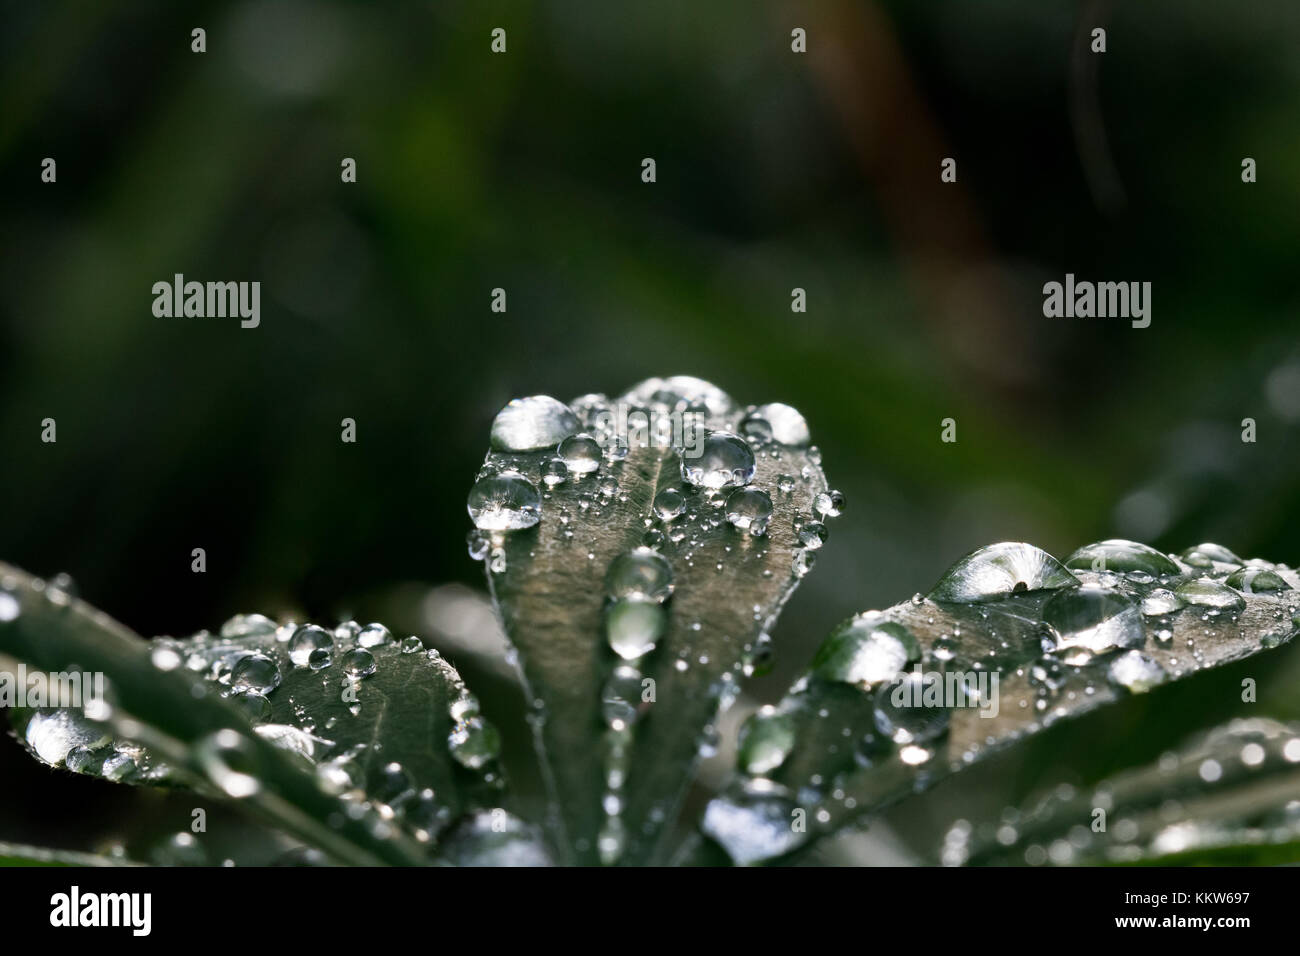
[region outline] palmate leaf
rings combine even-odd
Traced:
[[[1300,725],[1256,718],[1235,720],[1200,736],[1145,768],[1125,772],[1084,791],[1064,785],[1028,809],[1007,808],[1000,820],[977,824],[958,820],[947,834],[940,854],[948,865],[1045,865],[1219,862],[1241,860],[1243,849],[1258,848],[1250,857],[1251,861],[1292,862],[1300,858]]]
[[[827,535],[821,516],[838,514],[840,498],[829,492],[803,416],[784,404],[744,408],[706,381],[680,377],[645,381],[617,399],[586,395],[569,406],[544,396],[517,400],[502,411],[493,424],[492,448],[470,495],[471,551],[486,562],[488,582],[536,709],[534,725],[551,795],[549,829],[574,862],[641,863],[658,860],[698,754],[708,746],[713,720],[734,694],[740,674],[763,659],[768,630]]]
[[[1297,575],[1285,566],[1242,561],[1224,549],[1204,544],[1175,559],[1133,542],[1109,541],[1080,549],[1063,564],[1031,545],[1007,543],[980,549],[955,564],[926,598],[920,594],[883,612],[869,612],[844,623],[825,641],[810,670],[777,706],[760,710],[741,730],[738,777],[707,809],[701,829],[736,862],[751,863],[783,857],[1060,719],[1076,716],[1120,698],[1290,641],[1296,629]],[[708,841],[691,847],[699,859],[708,859]]]
[[[399,645],[383,627],[346,624],[332,631],[311,627],[279,626],[260,615],[236,616],[218,634],[145,642],[99,612],[53,586],[7,566],[0,567],[0,651],[45,672],[100,672],[108,679],[107,705],[86,712],[49,708],[17,711],[15,731],[37,757],[52,765],[128,783],[185,785],[238,801],[273,824],[342,863],[428,863],[431,844],[442,829],[478,807],[496,808],[501,799],[495,730],[478,715],[477,704],[451,666],[412,637]],[[536,839],[521,829],[518,839]]]

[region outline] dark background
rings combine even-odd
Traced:
[[[38,574],[71,573],[83,596],[144,635],[193,633],[243,610],[333,620],[391,615],[439,645],[440,621],[400,611],[432,586],[458,582],[482,591],[481,569],[465,555],[465,498],[496,411],[514,395],[616,392],[649,375],[698,374],[745,402],[786,401],[803,411],[849,509],[776,630],[780,667],[751,693],[774,699],[837,619],[926,590],[952,560],[981,543],[1026,539],[1060,556],[1099,537],[1129,536],[1171,551],[1206,540],[1281,562],[1300,561],[1300,350],[1296,336],[1300,234],[1300,9],[1293,1],[1098,3],[987,2],[325,3],[3,3],[0,20],[0,557]],[[1230,711],[1206,700],[1241,677],[1232,672],[1122,709],[1072,745],[1031,748],[996,781],[966,781],[950,800],[998,800],[1067,775],[1085,778]],[[39,768],[9,739],[0,748],[1,838],[72,845],[104,838],[132,793]],[[179,272],[194,280],[261,280],[262,326],[244,331],[235,319],[156,319],[150,286]],[[1153,323],[1043,317],[1041,284],[1069,272],[1087,280],[1153,282]],[[487,654],[458,662],[506,727],[516,705]],[[1284,681],[1259,711],[1300,716]],[[1251,666],[1294,675],[1300,660],[1282,650]],[[1091,27],[1108,29],[1108,53],[1086,52]],[[507,29],[508,54],[489,53],[489,31]],[[790,313],[790,289],[807,289],[808,314]],[[192,27],[207,28],[208,53],[190,53]],[[58,184],[39,182],[44,156],[58,160]],[[808,54],[790,52],[792,27],[808,30]],[[958,183],[939,182],[944,156],[958,159]],[[339,442],[341,418],[358,421],[358,443]],[[358,183],[340,183],[342,157],[357,159]],[[493,287],[508,290],[507,314],[488,310]],[[190,573],[192,548],[207,549],[208,573]],[[958,443],[940,443],[940,420],[956,419]],[[44,417],[57,419],[58,443],[40,443]],[[1241,183],[1244,156],[1258,161],[1258,183]],[[640,182],[644,156],[657,159],[658,182]],[[922,825],[908,838],[931,850],[937,837]],[[1244,417],[1257,420],[1258,442],[1239,440]],[[69,831],[67,807],[95,808]]]

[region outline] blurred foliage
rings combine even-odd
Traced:
[[[773,700],[835,621],[928,587],[955,557],[990,540],[1029,540],[1058,554],[1115,534],[1174,549],[1206,539],[1294,565],[1300,529],[1300,379],[1294,251],[1300,244],[1299,7],[1285,0],[1239,5],[1163,0],[1138,5],[932,2],[670,2],[633,7],[571,2],[309,2],[26,4],[0,4],[0,449],[0,557],[38,572],[71,572],[86,597],[143,633],[189,633],[245,610],[367,617],[402,582],[482,584],[464,552],[464,498],[494,412],[513,395],[618,390],[650,374],[694,373],[745,401],[787,401],[803,411],[850,508],[777,629],[778,668],[752,691]],[[1044,739],[984,775],[955,782],[961,802],[1069,772],[1092,776],[1188,730],[1185,711],[1231,710],[1231,679],[1213,676],[1102,718]],[[66,800],[122,801],[36,769],[6,740],[0,837],[35,843]],[[1043,318],[1041,283],[1063,276],[1153,282],[1153,325],[1141,331],[1115,320]],[[179,272],[196,279],[263,281],[262,324],[154,318],[150,286]],[[909,810],[919,846],[931,848],[950,811],[940,801]],[[1096,64],[1072,52],[1095,23],[1108,28],[1110,49]],[[1099,155],[1123,192],[1118,205],[1093,194]],[[1259,710],[1296,717],[1294,697],[1264,688]],[[510,52],[489,55],[488,32],[505,26]],[[942,156],[958,158],[959,183],[938,182]],[[358,184],[339,183],[341,157],[358,159]],[[808,29],[808,55],[790,53],[791,27]],[[39,183],[43,156],[58,159],[58,184]],[[190,28],[207,28],[208,53],[189,52]],[[808,314],[790,314],[792,287],[808,290]],[[208,574],[190,573],[191,548],[207,548]],[[1240,182],[1241,157],[1258,160],[1259,183]],[[517,709],[499,682],[483,706]],[[338,441],[343,416],[358,421],[358,444]],[[640,182],[641,157],[657,158],[658,183]],[[38,441],[44,417],[58,419],[58,444]],[[508,314],[488,310],[495,286],[509,291]],[[1258,443],[1239,441],[1242,418],[1258,420]],[[944,417],[957,419],[958,443],[938,441]],[[1294,678],[1300,664],[1283,650],[1276,669]]]

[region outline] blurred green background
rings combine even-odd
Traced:
[[[496,411],[514,395],[616,392],[651,374],[698,374],[746,402],[785,401],[801,409],[849,508],[777,628],[778,670],[750,687],[753,700],[775,699],[837,619],[926,590],[952,560],[981,543],[1021,538],[1062,556],[1086,541],[1124,535],[1170,550],[1207,540],[1284,563],[1300,562],[1300,281],[1300,9],[1293,1],[1100,3],[980,2],[440,2],[26,3],[0,2],[0,557],[40,574],[71,573],[84,597],[145,635],[191,633],[241,611],[390,620],[448,650],[503,726],[517,725],[518,707],[480,601],[481,569],[466,556],[464,499]],[[1296,717],[1297,655],[1285,649],[1053,733],[976,777],[958,779],[872,833],[876,844],[843,859],[901,860],[932,849],[950,818],[1068,776],[1086,780],[1232,713],[1242,672],[1266,678],[1257,712]],[[0,838],[71,845],[107,838],[140,796],[38,768],[7,738],[1,745]],[[1069,271],[1081,279],[1153,282],[1153,324],[1042,317],[1041,285]],[[261,280],[262,326],[244,331],[234,319],[156,319],[150,286],[179,272],[195,280]],[[528,744],[516,735],[510,771],[528,789]],[[1093,25],[1108,29],[1106,54],[1081,53]],[[507,54],[488,52],[493,27],[507,29]],[[358,183],[340,183],[341,158],[357,159]],[[940,183],[939,162],[957,158],[958,183]],[[58,160],[57,184],[39,182],[43,157]],[[339,442],[341,418],[357,420],[357,444]],[[791,288],[807,290],[808,313],[790,313]],[[508,313],[489,311],[492,288],[508,290]],[[208,573],[190,573],[192,548],[207,549]],[[808,53],[791,53],[791,28],[807,29]],[[189,52],[193,27],[206,28],[208,53]],[[641,158],[656,158],[658,182],[641,183]],[[40,443],[43,418],[57,419],[58,443]],[[1240,181],[1245,156],[1258,161],[1258,183]],[[1244,417],[1257,420],[1257,443],[1239,440]],[[940,420],[952,417],[959,441],[940,442]],[[70,825],[68,806],[97,808]]]

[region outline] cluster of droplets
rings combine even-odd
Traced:
[[[939,851],[945,865],[976,863],[1046,865],[1133,863],[1218,847],[1283,843],[1300,839],[1300,803],[1285,784],[1300,777],[1300,728],[1266,719],[1244,719],[1219,727],[1182,749],[1164,754],[1152,767],[1126,772],[1087,791],[1062,785],[1026,810],[1008,806],[996,820],[976,825],[958,819],[947,832]],[[1190,811],[1188,801],[1213,801],[1218,793],[1228,795],[1209,816]]]
[[[829,822],[837,806],[851,811],[859,795],[905,777],[890,769],[904,766],[924,780],[933,765],[956,766],[976,760],[982,748],[1043,725],[1101,696],[1102,692],[1139,693],[1233,653],[1213,650],[1224,642],[1248,640],[1240,619],[1248,604],[1277,622],[1275,631],[1262,637],[1263,645],[1289,639],[1300,625],[1291,568],[1256,560],[1242,561],[1222,546],[1206,544],[1171,556],[1134,542],[1111,539],[1081,548],[1062,562],[1029,544],[1005,543],[978,549],[954,564],[931,591],[886,613],[868,612],[843,623],[823,642],[808,674],[779,705],[757,711],[742,729],[738,754],[739,782],[707,808],[703,829],[739,862],[771,858],[797,846],[787,814],[815,806],[814,821]],[[957,749],[948,745],[948,732],[956,708],[987,705],[1012,711],[985,729],[977,719]],[[927,701],[927,691],[943,683],[935,678],[952,677],[951,692]],[[801,753],[796,774],[786,773],[791,753]],[[924,648],[914,635],[922,631],[930,635]]]

